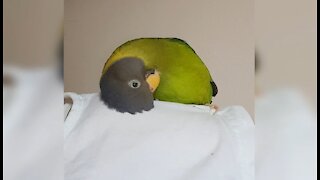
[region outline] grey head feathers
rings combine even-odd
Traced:
[[[146,72],[145,67],[143,61],[137,58],[124,58],[119,60],[112,64],[101,78],[100,80],[101,98],[104,103],[110,108],[114,109],[120,112],[127,112],[133,114],[144,111],[148,111],[154,107],[153,102],[153,93],[149,90],[149,86],[145,79]]]

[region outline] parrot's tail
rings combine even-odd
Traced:
[[[216,96],[218,92],[218,88],[214,81],[211,81],[210,83],[212,87],[212,96],[215,97]]]

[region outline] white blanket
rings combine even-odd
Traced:
[[[63,179],[63,160],[62,156],[63,152],[63,115],[62,111],[63,95],[63,88],[62,81],[57,78],[56,69],[20,69],[13,67],[4,67],[4,73],[12,78],[12,87],[3,86],[4,93],[3,94],[4,101],[3,102],[3,180],[58,180]]]
[[[235,106],[226,108],[214,114],[209,107],[155,101],[155,108],[150,111],[134,115],[126,113],[120,113],[107,108],[96,94],[79,95],[72,93],[65,94],[73,99],[73,106],[65,122],[65,180],[72,180],[199,180],[254,180],[254,128],[252,119],[243,107]]]
[[[308,104],[301,94],[291,89],[284,89],[271,92],[257,99],[256,104],[256,180],[317,180],[317,124],[316,119]]]

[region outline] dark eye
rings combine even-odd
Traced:
[[[141,84],[140,81],[139,81],[135,79],[134,80],[130,80],[128,83],[128,84],[130,87],[135,89],[140,87]]]

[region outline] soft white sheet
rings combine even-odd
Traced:
[[[308,104],[301,94],[291,89],[280,89],[269,93],[257,99],[256,106],[256,175],[256,180],[317,180],[317,124],[316,119]]]
[[[223,180],[254,180],[254,129],[252,120],[243,107],[235,106],[226,108],[213,114],[209,107],[155,101],[155,108],[151,111],[135,115],[119,113],[106,107],[99,98],[98,94],[79,95],[72,93],[67,93],[73,100],[73,106],[65,122],[65,180],[103,180],[107,179],[118,180]]]
[[[3,87],[4,91],[3,96],[5,100],[3,103],[4,108],[3,111],[3,180],[58,180],[63,179],[63,158],[61,157],[63,153],[63,115],[62,111],[63,95],[63,88],[61,80],[57,79],[56,69],[21,69],[13,67],[4,67],[4,73],[12,78],[13,82],[12,87]]]

